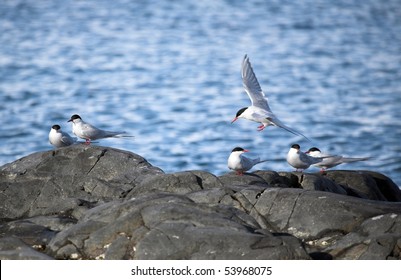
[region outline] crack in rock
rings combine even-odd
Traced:
[[[105,154],[107,151],[107,149],[103,149],[105,150],[102,150],[101,154],[97,156],[97,160],[96,161],[87,173],[87,175],[92,171],[100,160]]]
[[[290,218],[291,219],[296,207],[298,201],[300,197],[303,193],[299,193],[295,199],[293,206],[291,210],[291,212],[287,220],[287,224],[286,224],[285,228],[288,228],[290,222]]]

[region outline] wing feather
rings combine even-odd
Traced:
[[[244,88],[246,92],[251,100],[253,106],[259,107],[268,111],[271,111],[269,107],[267,99],[257,79],[247,55],[245,55],[242,64],[242,69],[241,74]]]

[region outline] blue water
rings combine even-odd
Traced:
[[[249,156],[271,159],[257,168],[282,171],[293,170],[284,160],[291,143],[299,143],[304,150],[314,145],[327,152],[355,156],[372,156],[370,161],[349,164],[336,168],[372,170],[384,173],[401,186],[401,0],[337,1],[330,0],[312,1],[220,1],[135,1],[123,0],[73,1],[1,0],[0,8],[0,166],[33,152],[53,149],[48,142],[48,132],[54,123],[71,134],[71,124],[66,122],[72,114],[80,114],[83,119],[104,129],[115,130],[123,129],[136,136],[135,140],[121,139],[101,140],[99,144],[136,152],[166,172],[200,169],[219,175],[227,173],[226,160],[232,148],[241,146],[250,150]],[[255,130],[259,124],[243,120],[230,124],[237,110],[250,104],[242,86],[240,72],[241,62],[245,52],[249,55],[252,65],[273,110],[282,121],[312,139],[312,144],[279,128],[269,127],[260,133]]]

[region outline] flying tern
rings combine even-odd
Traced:
[[[280,127],[295,135],[301,136],[308,140],[308,138],[298,131],[287,126],[280,121],[272,111],[269,106],[267,98],[262,90],[260,85],[257,79],[247,55],[245,55],[242,64],[242,69],[241,74],[244,88],[251,101],[251,106],[242,108],[237,112],[235,117],[231,123],[232,123],[241,118],[247,119],[255,122],[262,123],[258,128],[259,132],[270,125]]]

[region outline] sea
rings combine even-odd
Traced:
[[[248,157],[270,160],[256,166],[251,170],[293,171],[285,159],[291,144],[298,143],[304,151],[314,146],[327,153],[356,157],[372,157],[366,161],[340,165],[332,169],[377,171],[391,178],[397,185],[401,185],[401,0],[395,0],[299,0],[246,0],[137,0],[0,0],[0,166],[35,152],[53,150],[47,138],[52,125],[59,124],[62,130],[72,134],[71,123],[67,122],[73,114],[79,114],[83,120],[105,130],[124,130],[135,138],[98,140],[95,144],[129,151],[138,154],[167,173],[191,170],[205,170],[218,176],[228,172],[227,159],[232,149],[239,146],[249,150]],[[242,85],[241,62],[246,53],[251,63],[272,110],[283,123],[303,133],[310,141],[279,128],[270,126],[259,132],[257,123],[241,119],[231,124],[238,109],[251,105]],[[317,172],[317,168],[312,167],[304,172]]]

